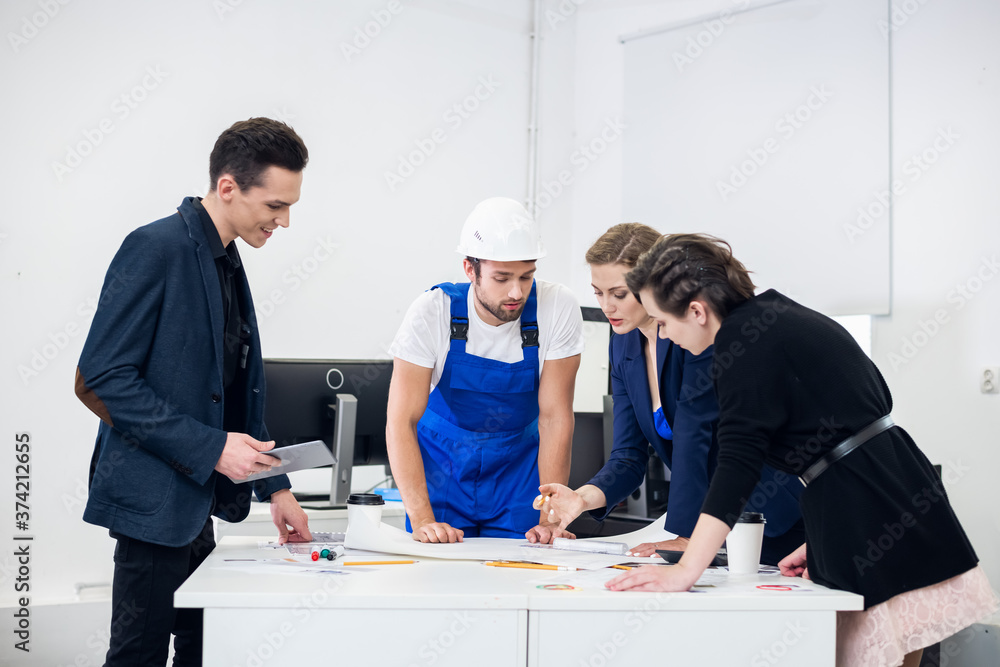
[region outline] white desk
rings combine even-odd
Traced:
[[[756,589],[757,583],[781,583],[773,577],[740,577],[705,593],[615,593],[603,590],[554,591],[537,588],[537,581],[557,574],[545,571],[487,567],[477,562],[422,559],[418,564],[358,568],[350,575],[254,574],[216,569],[224,558],[263,557],[254,537],[227,537],[174,596],[176,606],[205,608],[204,664],[254,667],[310,664],[383,665],[570,666],[601,667],[612,664],[707,665],[803,665],[827,667],[834,666],[836,611],[862,609],[862,597],[803,582],[815,590],[808,592],[769,592]],[[398,557],[357,552],[347,559],[394,559]]]

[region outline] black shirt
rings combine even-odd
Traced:
[[[243,277],[241,261],[234,241],[224,247],[215,224],[199,199],[192,202],[201,219],[211,252],[214,258],[220,285],[223,310],[223,328],[221,332],[223,343],[223,384],[225,392],[225,408],[224,429],[244,431],[240,402],[242,381],[242,370],[245,366],[246,355],[249,349],[246,343],[251,330],[242,317],[242,310],[235,282]]]
[[[725,317],[715,339],[714,374],[720,409],[718,465],[701,511],[732,525],[758,479],[763,462],[796,476],[844,439],[892,410],[891,393],[878,369],[842,326],[770,289],[736,307]],[[838,461],[805,488],[800,500],[805,525],[809,574],[816,583],[864,595],[866,609],[903,592],[942,582],[975,567],[978,558],[951,507],[944,488],[930,463],[902,427],[888,429]]]

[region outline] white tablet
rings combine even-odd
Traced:
[[[250,482],[290,472],[334,464],[334,459],[327,445],[321,440],[317,440],[278,448],[261,453],[280,459],[280,464],[274,466],[269,470],[257,472],[243,479],[232,479],[236,483]]]

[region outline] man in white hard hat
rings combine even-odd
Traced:
[[[568,481],[574,417],[572,408],[575,378],[584,344],[581,313],[577,300],[567,287],[534,279],[535,261],[545,255],[537,224],[518,201],[497,196],[479,203],[464,223],[458,248],[469,283],[440,283],[421,295],[411,306],[390,349],[394,362],[388,408],[387,444],[391,467],[408,514],[407,528],[421,542],[457,542],[465,536],[521,538],[531,532],[536,540],[569,534],[557,531],[539,535],[536,526],[548,527],[548,520],[531,507],[540,483]]]

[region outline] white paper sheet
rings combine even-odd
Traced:
[[[215,562],[210,569],[244,572],[256,574],[272,573],[289,574],[349,574],[346,572],[334,569],[336,564],[326,562],[310,562],[299,561],[289,558],[267,558],[263,559],[241,558],[233,558]]]
[[[520,554],[519,559],[543,564],[574,567],[584,570],[591,570],[604,568],[623,563],[635,561],[634,557],[621,555],[621,556],[555,549],[542,549],[520,542]]]
[[[678,536],[663,529],[666,514],[663,514],[644,527],[630,533],[610,537],[588,538],[583,539],[592,539],[605,541],[610,540],[617,542],[625,542],[631,548],[635,547],[643,543],[660,542],[674,539]]]
[[[404,530],[383,523],[375,524],[367,515],[359,513],[349,525],[345,539],[345,547],[390,554],[462,560],[526,560],[547,564],[577,567],[583,569],[594,569],[607,567],[611,565],[642,560],[632,556],[615,556],[563,550],[531,548],[523,539],[491,538],[469,538],[460,543],[442,544],[421,543],[413,540],[412,535]],[[662,517],[649,526],[629,534],[615,537],[615,541],[621,541],[633,546],[643,542],[667,540],[676,537],[662,529]],[[657,555],[649,560],[663,562]]]
[[[345,539],[345,546],[350,549],[357,549],[392,554],[463,560],[517,560],[523,558],[519,546],[524,540],[499,538],[469,538],[460,543],[440,544],[423,543],[413,540],[412,535],[404,530],[383,523],[375,525],[364,513],[352,518]]]

